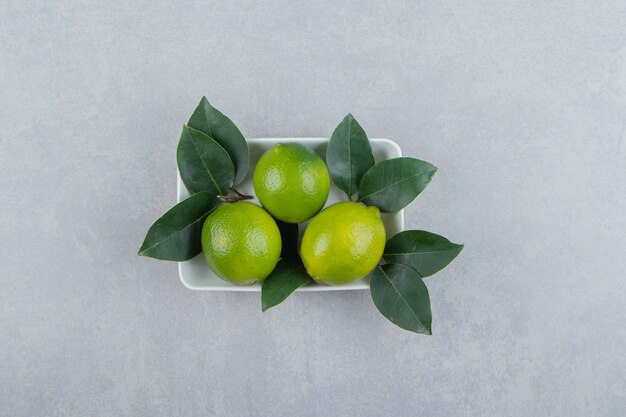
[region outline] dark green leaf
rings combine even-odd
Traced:
[[[219,143],[226,151],[232,160],[235,170],[235,174],[234,185],[239,184],[245,177],[247,173],[249,164],[249,151],[247,143],[244,137],[234,123],[226,116],[212,106],[205,97],[203,97],[188,122],[189,126],[206,134]]]
[[[298,245],[299,231],[298,224],[294,223],[286,223],[275,219],[280,231],[282,241],[282,245],[281,258],[291,258],[298,257]]]
[[[219,199],[207,192],[200,192],[179,203],[158,219],[150,228],[139,251],[139,255],[163,260],[184,261],[193,258],[201,252],[201,232],[204,221],[209,213],[221,203]]]
[[[181,178],[188,189],[193,192],[207,191],[214,195],[227,195],[234,182],[234,166],[228,154],[220,144],[202,132],[185,125],[183,128],[177,150],[177,162]]]
[[[298,288],[312,281],[299,258],[287,258],[279,261],[273,272],[267,277],[263,283],[261,292],[262,308],[262,312],[279,304]]]
[[[405,207],[419,195],[429,183],[437,168],[430,163],[413,158],[403,157],[383,161],[377,164],[367,171],[361,180],[360,187],[359,200],[368,205],[375,205],[383,212],[395,212]]]
[[[407,230],[399,233],[392,237],[386,244],[384,255],[383,255],[386,262],[406,265],[414,269],[423,277],[432,275],[444,268],[460,253],[464,246],[461,244],[454,244],[444,237],[430,232],[418,230]]]
[[[370,286],[372,298],[376,306],[383,315],[393,323],[404,329],[418,333],[432,334],[431,329],[432,318],[428,290],[422,279],[417,272],[407,266],[395,264],[387,264],[376,268],[373,273]]]
[[[330,139],[327,150],[326,159],[330,175],[335,185],[346,193],[350,199],[358,191],[359,183],[363,175],[369,169],[374,165],[374,158],[370,144],[367,135],[353,116],[349,113],[337,127],[333,133]]]

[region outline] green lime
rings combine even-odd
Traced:
[[[330,178],[326,165],[319,155],[310,149],[300,144],[277,144],[264,153],[258,161],[254,173],[253,181],[256,196],[264,208],[277,219],[290,223],[298,223],[308,220],[322,209],[328,197],[330,184]]]
[[[213,272],[221,278],[236,284],[248,284],[265,279],[272,271],[278,262],[282,247],[280,231],[273,218],[262,208],[255,204],[247,202],[224,203],[213,211],[204,222],[201,239],[203,252],[207,263]]]
[[[354,202],[340,202],[328,207],[314,217],[305,230],[301,244],[301,257],[309,275],[319,283],[336,285],[345,284],[365,276],[373,270],[381,259],[384,250],[386,239],[385,229],[378,208]]]

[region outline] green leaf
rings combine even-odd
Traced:
[[[234,184],[237,185],[244,179],[247,173],[249,165],[249,151],[247,143],[243,135],[232,121],[209,103],[205,96],[203,97],[188,122],[189,126],[206,134],[219,143],[226,151],[229,155],[234,165],[235,173]]]
[[[204,221],[210,212],[221,203],[219,199],[207,192],[200,192],[177,204],[157,220],[148,231],[138,254],[162,260],[183,261],[190,259],[201,253],[201,232]]]
[[[312,281],[307,273],[305,268],[299,258],[287,258],[280,260],[273,272],[267,277],[263,283],[261,292],[262,312],[277,305],[283,301],[292,293],[297,289]]]
[[[422,279],[417,272],[407,266],[395,264],[386,264],[375,269],[370,283],[371,296],[378,310],[391,322],[406,330],[431,335],[432,316],[428,291]]]
[[[327,150],[326,159],[330,175],[335,185],[346,193],[349,198],[358,193],[359,183],[363,175],[369,169],[374,165],[374,158],[368,138],[365,132],[351,114],[348,114],[337,127],[334,131],[330,139]]]
[[[188,189],[193,192],[207,191],[214,195],[227,195],[234,182],[234,166],[228,154],[220,144],[202,132],[185,125],[183,128],[177,150],[177,163],[181,178]]]
[[[386,262],[406,265],[414,269],[423,277],[432,275],[444,268],[460,253],[465,245],[452,243],[444,237],[430,232],[419,230],[407,230],[399,233],[392,237],[386,244],[385,250],[383,255]]]
[[[286,223],[275,219],[277,225],[280,231],[282,243],[281,258],[298,258],[298,247],[299,229],[298,224],[292,223]]]
[[[401,157],[380,162],[367,171],[361,180],[360,187],[359,200],[368,205],[375,205],[383,212],[395,212],[405,207],[417,197],[426,187],[437,170],[435,166],[427,162],[407,157]]]

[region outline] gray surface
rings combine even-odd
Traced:
[[[0,2],[0,93],[0,416],[174,415],[257,416],[424,416],[619,416],[626,410],[625,250],[626,214],[626,4],[622,1],[566,2],[370,2],[368,7],[331,1],[203,4],[194,1]],[[434,337],[417,336],[394,327],[378,314],[367,292],[298,294],[273,311],[261,314],[258,294],[191,292],[181,285],[174,265],[135,256],[148,225],[175,201],[175,147],[181,126],[203,93],[237,122],[246,136],[328,136],[347,111],[353,112],[372,137],[393,137],[407,153],[435,163],[440,169],[427,191],[407,210],[408,227],[431,229],[467,246],[454,265],[427,281],[433,302]]]

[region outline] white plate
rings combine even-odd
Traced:
[[[217,291],[260,291],[261,285],[257,283],[247,286],[234,285],[222,280],[215,275],[206,264],[202,254],[192,259],[178,264],[179,275],[182,282],[187,288],[194,290]],[[240,192],[250,195],[254,195],[252,177],[256,163],[260,155],[277,143],[299,143],[312,149],[325,158],[328,139],[324,138],[255,138],[248,140],[250,155],[250,168],[244,181],[236,187]],[[370,139],[376,162],[402,156],[400,147],[393,141],[386,139]],[[352,283],[340,286],[330,286],[313,283],[298,289],[302,291],[354,290],[369,288],[369,276]],[[405,229],[403,209],[396,213],[382,214],[382,218],[388,238]],[[347,201],[346,195],[331,182],[330,193],[326,206],[341,201]],[[178,177],[177,186],[177,203],[190,196],[179,175]],[[306,224],[300,224],[300,236],[304,231]],[[252,202],[259,203],[256,198]]]

